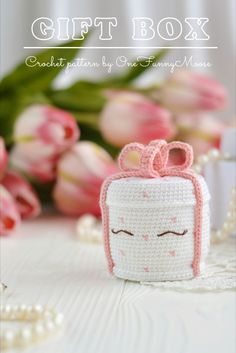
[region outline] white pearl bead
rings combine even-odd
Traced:
[[[79,238],[86,239],[87,235],[88,237],[88,233],[89,233],[87,228],[81,226],[80,229],[78,226],[77,229],[77,234]]]
[[[55,315],[55,314],[54,310],[50,310],[47,308],[45,308],[43,313],[43,317],[48,318],[50,318]]]
[[[202,169],[200,165],[195,164],[192,168],[197,174],[201,173]]]
[[[55,325],[53,321],[51,320],[46,320],[44,324],[44,326],[49,333],[55,330]]]
[[[234,213],[229,211],[229,213],[228,211],[226,216],[228,220],[229,219],[232,220],[230,219],[234,220],[235,218],[235,217]]]
[[[34,305],[32,308],[32,313],[36,319],[39,318],[41,318],[42,314],[44,310],[42,306],[40,305]]]
[[[32,335],[32,331],[28,328],[24,328],[22,329],[21,329],[17,337],[17,342],[18,340],[19,345],[26,345],[31,341]]]
[[[98,242],[100,240],[101,236],[101,232],[97,229],[96,228],[90,231],[92,232],[90,234],[93,241]]]
[[[77,229],[81,227],[85,227],[86,228],[91,227],[96,223],[96,219],[93,215],[89,214],[86,214],[82,216],[78,219],[77,224]]]
[[[21,304],[19,307],[18,312],[18,319],[21,320],[25,320],[26,316],[27,306],[25,304]]]
[[[208,164],[209,159],[207,155],[202,155],[198,157],[197,162],[199,165],[204,166],[207,162]]]
[[[38,337],[42,337],[44,335],[45,331],[44,327],[41,323],[38,323],[34,324],[32,328],[33,334],[35,336],[38,338]]]
[[[42,339],[54,333],[62,326],[63,320],[63,314],[57,314],[54,310],[44,307],[40,305],[29,306],[23,305],[15,305],[11,307],[11,305],[1,306],[1,318],[5,320],[22,320],[35,322],[29,327],[22,328],[16,335],[13,331],[8,330],[1,332],[1,348],[6,349],[10,347],[26,347],[32,343],[33,341],[37,342]]]
[[[58,314],[56,315],[54,320],[56,325],[59,326],[61,326],[64,320],[64,318],[62,314]]]
[[[4,320],[8,319],[9,315],[11,311],[11,306],[9,305],[7,305],[1,309],[1,319]]]
[[[215,234],[216,236],[216,238],[220,239],[222,237],[222,233],[221,230],[217,230]]]
[[[11,348],[9,347],[13,346],[15,338],[15,335],[13,331],[9,329],[5,330],[4,330],[1,336],[1,344],[2,344],[4,348]]]
[[[33,308],[32,306],[28,306],[26,309],[25,314],[26,319],[29,320],[34,320],[35,318],[35,313],[33,312]]]
[[[19,317],[19,307],[18,305],[14,305],[15,306],[12,306],[10,314],[9,312],[10,317],[8,317],[12,320],[18,319]]]
[[[211,160],[216,160],[220,157],[220,153],[218,149],[211,149],[210,151],[209,149],[208,155],[210,159]]]

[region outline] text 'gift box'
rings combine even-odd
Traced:
[[[104,182],[101,194],[101,203],[103,222],[105,249],[110,272],[121,278],[138,281],[156,281],[189,279],[203,274],[205,261],[208,252],[210,232],[209,201],[210,197],[207,186],[203,178],[193,172],[190,168],[192,163],[193,155],[191,147],[183,142],[173,142],[169,144],[162,140],[156,140],[146,146],[136,143],[132,143],[124,147],[119,157],[119,163],[121,172],[110,177]],[[185,154],[185,162],[181,165],[168,166],[169,154],[172,149],[181,149]],[[131,168],[126,165],[126,158],[129,153],[135,151],[139,154],[139,167]]]

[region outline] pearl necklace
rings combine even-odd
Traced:
[[[76,232],[79,239],[80,240],[84,242],[97,243],[102,243],[102,227],[101,223],[97,218],[90,214],[85,214],[79,218],[76,225]]]
[[[61,329],[63,321],[63,316],[61,313],[57,313],[53,310],[46,307],[39,305],[29,306],[23,305],[17,305],[11,306],[9,305],[1,306],[0,311],[0,315],[1,321],[14,321],[27,322],[28,324],[27,326],[23,327],[17,331],[10,329],[1,329],[0,340],[0,348],[4,350],[8,349],[19,348],[25,348],[32,344],[37,343],[57,333]]]
[[[79,239],[85,242],[96,243],[102,243],[102,231],[101,222],[96,219],[97,218],[90,214],[86,214],[81,216],[77,222],[76,228],[76,232]],[[216,230],[212,230],[211,237],[211,242],[219,242],[223,241],[233,232],[235,228],[236,216],[236,187],[232,188],[231,196],[226,217],[221,229]],[[221,153],[218,149],[212,149],[206,154],[204,154],[198,157],[197,162],[192,168],[197,174],[201,174],[205,166],[210,162],[217,162],[222,160],[226,161],[230,161],[234,160],[229,154],[225,154]]]

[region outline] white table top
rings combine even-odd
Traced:
[[[235,353],[236,349],[235,335],[236,325],[236,297],[234,291],[195,293],[164,290],[116,279],[108,274],[102,245],[81,243],[75,238],[75,220],[68,219],[56,216],[45,216],[31,222],[24,222],[17,234],[1,239],[1,279],[9,286],[1,298],[3,303],[16,304],[20,303],[31,304],[46,304],[57,309],[65,315],[65,328],[60,336],[27,350],[27,353],[159,353]]]

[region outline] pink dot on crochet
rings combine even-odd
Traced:
[[[126,256],[124,250],[120,249],[119,250],[119,254],[122,256]]]
[[[149,194],[145,191],[143,193],[143,198],[149,198]]]
[[[142,235],[142,238],[146,241],[150,240],[149,239],[149,235]]]
[[[148,267],[144,267],[144,271],[147,272],[149,272],[149,268]]]
[[[120,218],[119,216],[119,221],[122,223],[124,223],[124,217],[122,215]]]
[[[173,216],[175,217],[171,217],[170,219],[172,223],[176,223],[177,219],[177,217]]]
[[[176,255],[176,254],[175,250],[172,250],[168,252],[169,255],[173,257],[177,256]]]

